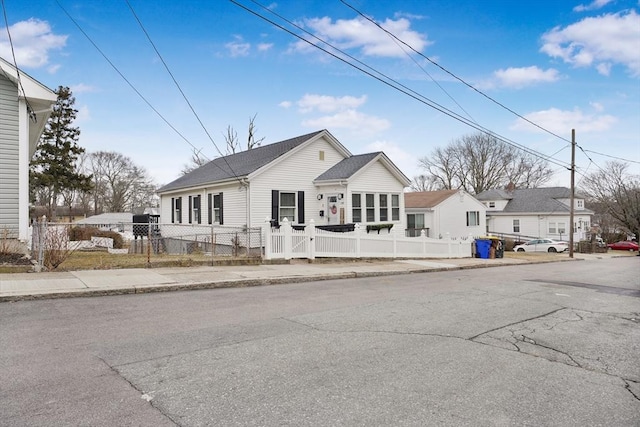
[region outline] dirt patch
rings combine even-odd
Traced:
[[[0,265],[6,265],[31,266],[31,260],[23,254],[19,253],[0,253]]]

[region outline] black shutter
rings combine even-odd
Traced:
[[[272,225],[278,226],[279,224],[279,191],[277,190],[272,190],[272,202],[271,213]]]
[[[219,194],[219,224],[222,225],[223,225],[223,194],[221,191]]]
[[[297,196],[298,220],[298,224],[303,224],[305,223],[305,219],[304,210],[305,209],[304,202],[304,191],[298,191]]]
[[[192,222],[192,196],[189,196],[188,203],[188,220],[191,225]]]
[[[178,223],[182,223],[182,197],[178,197],[176,201],[178,206],[178,210],[179,214],[178,219]]]
[[[201,224],[201,195],[199,195],[196,197],[197,205],[197,223],[200,224]]]
[[[175,198],[171,198],[171,223],[174,223],[175,221]]]
[[[210,192],[207,196],[208,202],[208,224],[212,224],[213,222],[213,211],[212,196],[213,196]]]

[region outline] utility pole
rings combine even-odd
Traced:
[[[569,236],[570,236],[569,243],[569,257],[573,259],[574,253],[574,208],[575,186],[575,148],[576,144],[575,139],[575,129],[572,129],[571,148],[571,154],[570,189],[570,222],[569,227],[570,231]]]

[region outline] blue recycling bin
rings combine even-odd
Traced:
[[[477,241],[476,239],[476,249],[477,253],[479,256],[479,258],[488,259],[490,258],[490,248],[492,244],[491,240],[478,239]]]

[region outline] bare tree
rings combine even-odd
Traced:
[[[635,234],[637,239],[640,234],[640,176],[628,172],[628,164],[616,161],[607,162],[606,167],[586,176],[581,186],[597,205],[601,206],[601,212],[595,212],[605,218],[609,216],[613,219],[615,226],[627,232]]]
[[[136,208],[152,204],[156,186],[144,168],[137,165],[128,157],[116,152],[99,151],[91,154],[92,160],[95,189],[94,194],[94,202],[103,212],[131,212]]]
[[[410,185],[411,191],[420,192],[440,190],[439,184],[432,175],[422,174],[414,177]]]
[[[227,155],[242,151],[238,138],[237,132],[233,128],[232,126],[228,126],[226,130],[226,135],[224,135],[226,146],[226,153]],[[249,123],[248,128],[246,150],[250,150],[259,146],[265,138],[256,139],[255,135],[257,130],[255,125],[255,121],[257,114],[253,115],[255,116],[249,118]]]
[[[505,187],[510,182],[514,183],[517,188],[527,188],[539,186],[547,182],[553,176],[553,171],[548,167],[547,162],[484,133],[479,133],[464,136],[453,141],[446,148],[436,148],[429,157],[424,157],[419,160],[419,165],[426,171],[426,175],[442,189],[453,189],[462,188],[470,193],[477,194],[488,189]]]
[[[234,154],[238,151],[240,151],[237,133],[230,124],[226,130],[226,135],[223,135],[225,139],[226,145],[226,155]]]
[[[204,156],[201,151],[194,148],[191,157],[188,164],[183,165],[183,169],[182,169],[180,174],[185,175],[207,163],[209,161]]]

